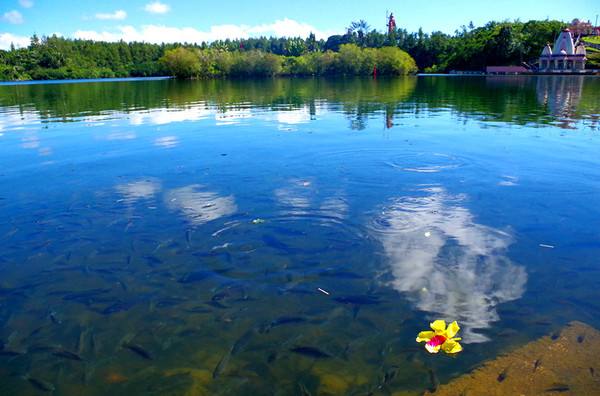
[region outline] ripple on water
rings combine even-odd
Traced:
[[[461,167],[465,165],[465,161],[453,155],[433,152],[418,152],[411,155],[403,156],[390,161],[386,161],[386,165],[403,171],[421,173],[436,173]]]
[[[500,319],[496,308],[498,304],[520,298],[524,292],[527,276],[525,268],[510,261],[507,252],[513,238],[508,232],[477,223],[474,216],[464,202],[464,196],[448,194],[443,188],[430,187],[412,196],[395,198],[376,214],[369,228],[382,245],[392,277],[391,286],[406,296],[418,310],[429,312],[431,319],[440,318],[459,321],[464,328],[463,333],[465,343],[485,342],[489,339],[481,332],[491,327],[491,323]]]
[[[410,173],[434,174],[458,170],[470,165],[472,160],[463,156],[437,152],[416,150],[412,147],[395,147],[391,146],[384,148],[368,148],[344,150],[323,150],[308,156],[305,152],[301,157],[289,159],[291,163],[301,163],[307,161],[335,171],[338,177],[335,182],[369,189],[390,188],[390,179],[386,175],[398,171]]]

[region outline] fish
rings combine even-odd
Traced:
[[[99,296],[97,295],[105,294],[111,291],[111,288],[99,288],[97,289],[93,289],[84,291],[76,292],[71,292],[64,295],[62,299],[65,301],[73,301],[85,303],[92,302],[94,297]]]
[[[25,352],[23,351],[14,350],[10,349],[1,349],[0,352],[0,356],[11,356],[9,357],[19,356],[25,354]]]
[[[180,283],[191,283],[203,281],[214,276],[226,273],[232,269],[222,269],[220,270],[214,270],[216,271],[208,270],[201,270],[188,273],[181,277],[178,281]]]
[[[364,279],[365,277],[359,274],[352,272],[339,270],[341,271],[327,270],[326,270],[319,273],[320,277],[330,277],[340,279]]]
[[[300,394],[302,396],[312,396],[312,394],[305,385],[301,382],[298,383]]]
[[[233,345],[225,354],[218,363],[215,367],[212,374],[212,378],[215,379],[219,377],[222,374],[226,367],[231,357],[232,353]]]
[[[579,343],[583,343],[583,342],[585,338],[585,336],[583,335],[579,335],[577,338],[577,342]]]
[[[277,359],[278,355],[276,351],[272,351],[267,357],[267,363],[272,363]]]
[[[268,235],[264,235],[262,238],[263,242],[268,246],[279,250],[283,250],[287,252],[290,252],[294,250],[288,245],[282,242],[278,239],[272,236]]]
[[[278,293],[281,294],[296,294],[305,295],[314,294],[315,292],[311,289],[299,287],[282,287],[278,288]]]
[[[100,313],[104,315],[109,315],[114,313],[123,312],[128,310],[132,308],[135,304],[134,302],[128,302],[118,301],[114,303],[101,310]]]
[[[545,389],[545,392],[566,392],[570,390],[570,388],[568,385],[564,384],[555,384],[549,388]]]
[[[541,359],[537,359],[534,363],[534,371],[541,366]]]
[[[428,369],[429,376],[430,382],[430,386],[429,390],[431,393],[435,393],[437,390],[440,384],[436,374],[432,369]]]
[[[307,319],[303,317],[295,316],[283,316],[273,320],[270,324],[270,326],[273,327],[289,324],[301,323],[306,322]]]
[[[155,266],[163,263],[163,261],[155,256],[148,255],[143,257],[150,266]]]
[[[366,305],[371,305],[380,304],[381,302],[378,297],[373,296],[369,295],[352,295],[348,296],[343,296],[334,298],[335,301],[343,304]]]
[[[52,355],[70,360],[79,361],[83,361],[83,358],[77,354],[61,348],[57,349],[52,352]]]
[[[95,333],[92,331],[89,338],[89,348],[91,353],[94,354],[96,353],[98,346],[98,342],[97,342]]]
[[[57,324],[62,324],[62,322],[58,317],[58,316],[57,312],[53,311],[51,311],[48,315],[49,318],[51,319],[52,323]]]
[[[56,350],[57,348],[58,347],[44,344],[32,344],[32,345],[28,347],[27,352],[30,353],[35,353],[52,352]]]
[[[26,375],[23,378],[33,385],[33,386],[39,390],[46,392],[53,392],[56,390],[55,386],[51,383],[40,378],[30,377],[32,376]]]
[[[157,301],[155,306],[158,308],[170,307],[175,306],[187,301],[187,299],[183,298],[173,297],[169,297],[171,298],[164,298]]]
[[[308,357],[319,359],[331,358],[331,355],[317,348],[309,346],[299,346],[290,349],[291,352],[302,355]]]
[[[243,350],[247,345],[256,332],[256,328],[252,328],[247,331],[232,345],[231,352],[232,355],[235,355]]]
[[[193,307],[185,309],[186,312],[192,313],[205,314],[213,312],[211,310],[204,307]]]
[[[145,349],[141,346],[140,345],[128,342],[122,343],[122,347],[129,350],[133,352],[139,356],[147,360],[153,360],[153,358],[151,354]]]
[[[271,329],[275,327],[289,324],[293,324],[302,323],[307,321],[307,319],[303,317],[287,316],[282,316],[261,327],[260,330],[261,333],[268,333]]]
[[[499,382],[503,382],[506,379],[507,375],[508,368],[505,368],[497,377],[497,381]]]
[[[76,345],[77,353],[81,355],[85,350],[86,348],[86,339],[91,337],[92,329],[91,327],[88,327],[83,330],[80,331],[77,340]]]
[[[398,372],[398,367],[394,366],[384,371],[384,372],[381,378],[380,383],[382,385],[386,385],[390,383],[396,376]]]
[[[214,294],[211,299],[213,301],[219,301],[225,299],[225,298],[230,296],[230,293],[226,292],[221,292]]]
[[[218,301],[210,301],[206,303],[208,304],[207,305],[213,306],[213,307],[221,309],[228,309],[232,307],[223,304]]]
[[[294,236],[296,237],[301,236],[305,236],[308,234],[304,231],[300,231],[292,229],[287,227],[279,226],[271,226],[272,230],[276,232],[277,234],[282,235]]]

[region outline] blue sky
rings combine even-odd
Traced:
[[[7,48],[11,42],[25,45],[32,34],[45,35],[56,33],[69,37],[111,40],[142,40],[151,42],[172,41],[196,41],[264,35],[306,35],[311,31],[322,37],[341,32],[353,20],[364,19],[375,28],[384,30],[386,11],[394,12],[399,26],[415,32],[420,26],[427,32],[438,30],[450,33],[473,20],[475,25],[481,25],[490,20],[519,19],[523,20],[547,18],[565,20],[576,18],[595,20],[596,14],[600,14],[600,0],[561,1],[515,0],[490,1],[476,0],[375,1],[337,0],[304,0],[300,1],[262,0],[228,0],[218,1],[196,0],[101,0],[0,0],[0,48]]]

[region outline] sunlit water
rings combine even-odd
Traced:
[[[170,80],[0,86],[0,394],[126,395],[265,394],[328,394],[385,395],[400,391],[422,392],[472,369],[485,360],[577,320],[600,328],[600,79],[592,77],[484,78],[413,77],[393,80],[285,80],[178,82]],[[465,350],[456,357],[429,355],[414,337],[437,318],[460,321]]]

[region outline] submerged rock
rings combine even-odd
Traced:
[[[496,359],[485,363],[479,368],[439,387],[434,396],[457,395],[487,396],[502,395],[600,395],[600,375],[596,374],[600,368],[600,331],[580,322],[572,322],[559,333],[543,337]]]

